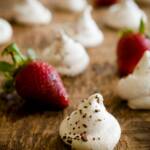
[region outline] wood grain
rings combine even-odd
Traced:
[[[115,94],[115,89],[118,79],[116,64],[116,43],[118,39],[118,35],[117,32],[102,26],[102,22],[103,10],[95,10],[93,15],[96,20],[98,24],[100,24],[105,36],[105,41],[101,46],[92,49],[88,49],[88,52],[91,58],[90,66],[88,68],[83,74],[75,78],[63,77],[63,80],[72,101],[70,106],[63,111],[58,111],[58,112],[47,110],[38,110],[34,107],[31,107],[18,97],[15,93],[7,96],[2,94],[0,96],[0,150],[69,150],[70,148],[62,143],[59,137],[58,133],[60,122],[69,114],[74,110],[77,104],[79,104],[81,99],[87,97],[96,91],[100,91],[103,95],[105,99],[104,102],[109,112],[111,112],[119,121],[121,125],[122,131],[122,135],[119,143],[116,149],[119,150],[150,150],[150,111],[134,111],[128,108],[126,102],[122,102]],[[15,41],[25,52],[25,49],[31,47],[35,49],[39,54],[42,53],[43,49],[48,46],[51,42],[52,32],[53,28],[58,24],[73,20],[74,16],[73,14],[64,13],[60,12],[54,12],[54,16],[52,24],[48,26],[28,27],[22,25],[16,24],[13,21],[12,23],[14,30],[14,36],[12,41]],[[148,6],[145,10],[148,15],[150,12]],[[5,48],[5,45],[0,47],[0,52],[4,46]]]

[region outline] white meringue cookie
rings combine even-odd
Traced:
[[[147,22],[147,17],[146,15],[138,6],[133,0],[121,0],[121,2],[110,7],[105,16],[104,20],[105,24],[113,28],[120,29],[125,28],[129,28],[135,30],[137,30],[139,27],[141,19],[143,18],[143,20],[146,24]]]
[[[49,62],[55,66],[57,70],[60,74],[70,76],[74,76],[78,75],[84,71],[87,67],[89,63],[89,57],[86,51],[83,46],[79,43],[70,38],[69,36],[62,31],[60,33],[60,37],[57,38],[52,46],[46,49],[46,50],[44,53],[45,56]]]
[[[36,0],[25,0],[25,1],[17,3],[14,7],[14,10],[16,14],[15,19],[17,21],[24,24],[30,24],[28,25],[36,24],[34,25],[39,24],[49,24],[52,18],[52,16],[51,12],[40,3],[40,1]]]
[[[70,34],[73,38],[79,42],[84,46],[88,48],[89,47],[93,47],[98,45],[101,44],[104,38],[103,34],[93,19],[91,15],[92,6],[91,8],[91,6],[87,6],[80,16],[77,21],[74,25],[74,27],[72,27],[72,31],[70,33],[68,30],[68,34]]]
[[[135,69],[133,73],[125,78],[121,79],[118,84],[117,91],[119,96],[124,99],[128,100],[128,104],[130,108],[135,109],[150,109],[150,51],[146,51],[138,64]]]
[[[13,30],[10,24],[5,20],[1,18],[0,19],[0,44],[3,44],[7,42],[11,39],[13,32]]]
[[[87,99],[82,102],[78,107],[76,111],[72,112],[70,116],[63,120],[60,126],[59,132],[62,139],[66,144],[70,145],[73,149],[80,150],[113,150],[120,138],[121,132],[120,126],[118,122],[111,114],[107,112],[103,103],[103,97],[99,94],[94,94]]]
[[[74,12],[81,12],[85,8],[87,4],[87,0],[53,0],[52,3],[53,6],[60,9]]]

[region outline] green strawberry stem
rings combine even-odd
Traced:
[[[146,28],[143,18],[142,17],[140,23],[139,27],[139,31],[138,29],[139,33],[144,34],[145,34],[146,30]],[[124,29],[119,32],[120,36],[122,37],[127,35],[131,33],[135,33],[134,32],[132,29],[126,28],[128,29]]]
[[[145,29],[146,31],[145,27],[145,24],[143,18],[142,18],[140,22],[139,31],[141,34],[145,34]]]
[[[131,33],[133,33],[133,30],[131,29],[124,29],[120,31],[119,34],[121,37],[125,36]]]
[[[19,49],[15,43],[14,43],[12,44],[11,44],[7,47],[6,47],[2,53],[2,56],[10,54],[11,57],[13,61],[13,65],[20,65],[24,63],[25,63],[26,59],[21,53]]]
[[[15,43],[13,43],[9,45],[2,51],[1,55],[3,56],[6,55],[10,55],[12,60],[12,63],[7,62],[3,61],[0,61],[0,73],[2,73],[6,79],[3,83],[2,87],[5,92],[12,92],[14,89],[14,80],[15,76],[18,71],[19,70],[26,64],[36,58],[36,56],[33,50],[31,49],[28,50],[28,56],[24,56],[21,52],[20,50]]]

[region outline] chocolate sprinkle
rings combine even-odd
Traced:
[[[86,124],[82,124],[84,128],[87,128],[87,125]]]
[[[77,125],[79,121],[76,121],[75,124]]]
[[[87,142],[88,141],[87,136],[85,133],[81,133],[81,135],[80,133],[82,141]]]
[[[88,106],[84,106],[84,108],[88,108]]]
[[[81,117],[86,118],[87,114],[86,113]]]
[[[77,134],[77,137],[76,135],[74,139],[79,140],[80,140],[79,136]]]
[[[72,144],[72,139],[67,139],[67,142],[70,144]]]
[[[63,136],[64,141],[66,138],[66,136]]]
[[[82,114],[82,110],[81,109],[79,110],[80,114]]]
[[[96,94],[95,98],[97,99],[97,103],[100,103],[99,98]]]
[[[97,112],[101,112],[99,111],[101,110],[95,109],[96,114]]]

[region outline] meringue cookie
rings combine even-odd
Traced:
[[[11,39],[13,32],[13,30],[10,24],[5,20],[1,18],[0,19],[0,44],[3,44],[7,42]]]
[[[15,19],[17,21],[24,24],[49,24],[52,18],[52,16],[51,12],[40,3],[40,1],[36,0],[25,0],[25,1],[17,3],[14,7],[14,10],[16,14]]]
[[[120,126],[118,122],[111,114],[107,112],[103,103],[103,97],[99,94],[94,94],[87,99],[82,102],[78,107],[76,111],[72,112],[70,116],[63,120],[60,126],[59,132],[62,139],[66,144],[70,145],[73,149],[80,150],[113,150],[120,138],[121,132]]]
[[[144,12],[138,6],[133,0],[121,0],[121,2],[110,7],[105,16],[104,20],[105,24],[111,27],[116,29],[129,28],[135,30],[137,30],[139,27],[141,19],[143,18],[143,20],[146,24],[147,22],[147,17]]]
[[[130,108],[135,109],[150,109],[150,51],[146,51],[136,67],[133,73],[125,78],[121,79],[118,84],[117,91],[119,96],[124,99],[128,100],[128,104]]]
[[[104,37],[103,34],[93,19],[91,15],[92,8],[91,6],[87,6],[78,19],[74,26],[73,28],[72,26],[72,31],[67,33],[70,34],[73,38],[79,42],[84,46],[88,48],[89,47],[93,47],[98,45],[102,43]]]
[[[87,0],[53,0],[52,3],[53,6],[60,9],[74,12],[81,12],[85,8],[87,4]]]
[[[46,49],[45,54],[44,54],[48,61],[55,66],[58,72],[63,75],[71,76],[75,76],[83,72],[87,67],[89,63],[89,57],[86,51],[83,46],[79,43],[70,38],[69,36],[62,31],[60,33],[60,37],[57,38],[54,43],[51,47]]]

